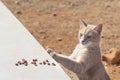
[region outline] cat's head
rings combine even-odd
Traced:
[[[81,21],[80,26],[79,35],[78,36],[80,44],[81,44],[86,47],[100,46],[99,45],[100,39],[102,28],[102,24],[96,25],[92,25],[88,24],[83,21]]]

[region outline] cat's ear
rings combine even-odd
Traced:
[[[96,30],[100,35],[102,31],[102,28],[103,24],[100,24],[98,25],[93,29]]]
[[[87,27],[87,23],[86,23],[82,20],[80,20],[80,28],[85,27]]]

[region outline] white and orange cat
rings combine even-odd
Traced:
[[[61,55],[55,52],[51,49],[47,49],[48,53],[58,62],[62,64],[63,66],[72,71],[77,75],[79,80],[110,80],[109,76],[108,76],[107,72],[106,72],[101,59],[101,54],[99,45],[100,39],[102,28],[102,24],[96,25],[98,26],[86,24],[84,21],[81,21],[80,28],[78,36],[79,38],[79,42],[73,52],[70,56],[67,56]]]

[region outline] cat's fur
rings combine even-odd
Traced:
[[[79,80],[110,80],[110,79],[102,63],[101,57],[100,46],[99,48],[100,37],[102,29],[102,24],[96,25],[98,26],[86,24],[84,21],[81,21],[79,34],[78,38],[79,36],[79,42],[73,52],[70,56],[66,56],[58,54],[51,49],[46,50],[50,53],[50,54],[55,60],[63,65],[63,66],[72,71],[78,76]]]

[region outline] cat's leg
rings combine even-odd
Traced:
[[[72,71],[75,73],[80,73],[84,72],[85,69],[83,68],[85,68],[83,63],[81,62],[77,62],[72,59],[71,58],[67,56],[61,55],[55,52],[51,49],[48,49],[47,51],[55,60],[63,65],[63,66]]]

